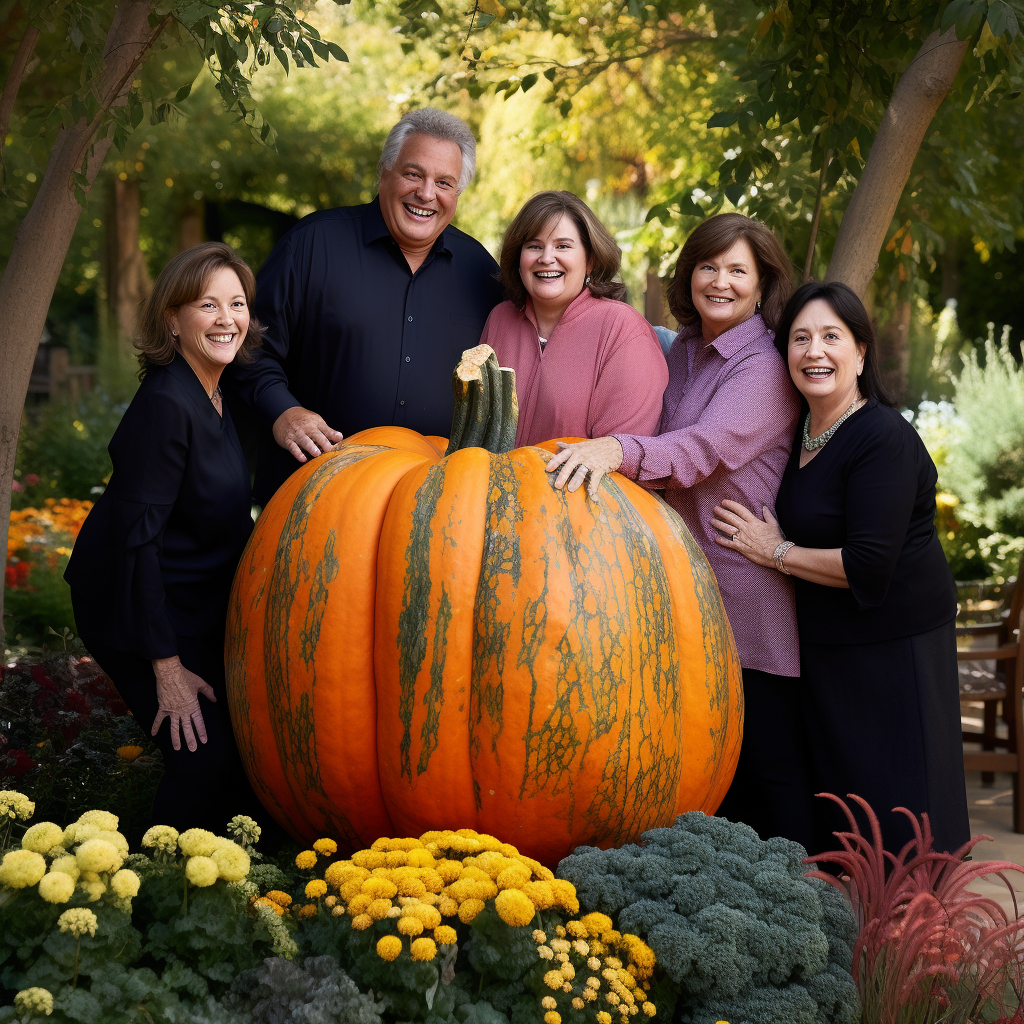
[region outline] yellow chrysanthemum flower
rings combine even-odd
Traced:
[[[47,902],[55,904],[68,902],[74,893],[75,889],[75,880],[65,873],[51,871],[43,876],[39,883],[39,895]]]
[[[361,882],[361,892],[368,895],[372,898],[380,898],[393,899],[398,893],[398,888],[394,882],[386,878],[379,876],[372,876]]]
[[[387,899],[379,898],[371,901],[364,911],[375,921],[383,920],[387,917],[392,908],[392,901]]]
[[[645,1001],[641,1008],[644,1014],[649,1017],[653,1017],[657,1012],[655,1004],[649,1001]],[[726,1024],[728,1022],[720,1021],[716,1024]]]
[[[156,825],[147,830],[141,841],[143,847],[154,848],[162,852],[172,851],[176,848],[179,836],[178,831],[171,826],[161,825]]]
[[[619,1005],[620,1001],[621,1001],[619,996],[615,991],[610,991],[605,994],[605,999],[610,1005],[615,1006]]]
[[[561,967],[560,970],[563,976],[567,980],[573,980],[575,977],[575,969],[571,962],[564,962]]]
[[[0,818],[26,820],[34,814],[36,804],[20,792],[3,790],[0,794]]]
[[[358,916],[364,913],[375,898],[371,894],[359,892],[347,902],[347,912],[353,917]]]
[[[99,922],[94,912],[86,908],[71,908],[61,914],[57,922],[60,932],[68,932],[75,937],[81,937],[87,934],[94,937]]]
[[[313,850],[317,853],[323,856],[333,856],[337,851],[337,844],[334,840],[325,837],[316,840],[312,845]]]
[[[361,881],[370,875],[366,868],[360,868],[354,865],[349,861],[337,861],[327,867],[324,873],[324,879],[331,888],[339,889],[354,880]]]
[[[305,850],[297,854],[295,860],[295,865],[301,870],[307,870],[311,869],[315,866],[317,859],[317,854],[312,850]]]
[[[50,866],[50,872],[60,872],[70,876],[76,882],[81,872],[74,855],[68,854],[54,858]]]
[[[356,930],[365,930],[373,925],[373,919],[366,913],[354,916],[351,921],[351,927]]]
[[[540,1001],[541,1007],[546,1010],[557,1008],[557,1000],[552,996],[545,995]]]
[[[442,920],[442,916],[436,908],[425,904],[417,903],[406,907],[403,911],[403,916],[410,916],[416,918],[424,925],[425,929],[432,929],[440,925]]]
[[[25,849],[42,854],[48,853],[52,848],[61,844],[63,837],[63,829],[58,825],[52,822],[39,822],[29,827],[22,838],[21,847]]]
[[[121,869],[114,874],[110,881],[110,887],[116,896],[123,899],[130,899],[135,897],[139,892],[141,881],[140,877],[133,871],[128,869]]]
[[[462,866],[460,862],[456,860],[445,859],[437,860],[434,866],[434,870],[442,879],[445,885],[451,884],[459,878],[462,872]]]
[[[561,1024],[561,1016],[556,1010],[550,1010],[543,1016],[544,1024]]]
[[[250,855],[240,846],[232,842],[226,841],[225,845],[213,851],[211,858],[217,865],[220,877],[229,882],[239,881],[248,875],[251,864]]]
[[[598,995],[597,991],[591,988],[585,988],[582,992],[583,999],[587,1002],[593,1002],[597,999]]]
[[[579,1010],[583,1009],[585,1005],[584,1000],[578,996],[575,996],[572,1001],[572,1005],[574,1009]]]
[[[535,881],[524,884],[521,889],[522,893],[529,898],[538,910],[549,910],[555,903],[555,897],[549,882]]]
[[[312,899],[316,899],[325,896],[327,891],[327,886],[326,882],[320,879],[312,879],[306,885],[304,891],[307,898]]]
[[[459,912],[459,904],[454,900],[449,897],[441,897],[437,904],[437,908],[444,917],[456,916]]]
[[[460,904],[458,912],[459,919],[465,924],[471,923],[485,908],[484,902],[478,899],[468,899]]]
[[[546,943],[547,939],[546,933],[540,929],[535,929],[532,934],[533,940],[539,944]]]
[[[94,902],[101,898],[107,890],[105,882],[98,880],[80,880],[78,886],[88,897],[89,902]]]
[[[219,876],[219,870],[215,861],[208,856],[190,856],[186,864],[185,871],[187,880],[198,887],[207,887],[215,884]]]
[[[398,919],[397,928],[401,934],[409,936],[419,936],[424,930],[423,923],[416,918],[403,916]]]
[[[376,945],[376,951],[379,957],[386,961],[391,962],[398,958],[402,951],[403,945],[402,941],[397,936],[391,935],[387,935],[379,939]]]
[[[564,938],[555,936],[550,942],[550,947],[557,953],[567,953],[571,948],[571,943]]]
[[[439,925],[433,929],[434,940],[439,945],[451,946],[457,943],[457,932],[453,927],[446,925]]]
[[[10,888],[18,889],[36,885],[43,877],[47,871],[45,858],[39,853],[31,850],[22,849],[9,851],[0,863],[0,883]]]
[[[384,866],[390,868],[396,868],[407,865],[408,860],[408,855],[405,851],[397,850],[392,850],[384,852]]]
[[[133,744],[118,747],[116,753],[119,758],[129,763],[131,763],[138,759],[144,752],[144,747]]]
[[[210,831],[198,828],[191,828],[180,834],[178,838],[178,847],[185,856],[194,857],[198,856],[208,858],[220,846],[222,841]]]
[[[384,866],[385,862],[385,856],[383,852],[371,850],[364,850],[354,853],[351,859],[354,865],[371,870],[375,868]]]
[[[430,869],[434,867],[435,860],[431,852],[421,847],[409,851],[407,857],[407,862],[410,866],[423,869]]]
[[[298,908],[297,915],[299,919],[309,919],[317,916],[317,908],[315,904],[308,904]]]
[[[437,950],[436,945],[433,939],[425,937],[421,937],[413,940],[410,947],[411,958],[415,961],[431,961],[437,956]]]
[[[563,925],[557,925],[555,929],[556,936],[560,938],[565,938],[567,933]]]
[[[579,912],[579,903],[574,885],[566,880],[554,878],[546,881],[553,893],[555,904],[572,916]]]
[[[554,959],[554,953],[550,947],[546,945],[542,945],[538,947],[538,955],[541,959],[550,960]]]
[[[536,911],[535,903],[523,892],[517,889],[505,889],[498,893],[495,899],[495,907],[499,915],[504,922],[512,927],[523,927],[529,924],[534,918]]]
[[[401,895],[413,897],[421,897],[425,895],[427,891],[425,884],[422,880],[414,876],[402,876],[397,883],[397,890]]]
[[[595,938],[599,938],[604,934],[611,931],[613,927],[613,923],[610,917],[604,914],[595,912],[586,915],[580,919],[580,923],[585,926],[589,935]]]
[[[586,982],[586,986],[595,991],[600,989],[600,980],[596,977],[589,977]]]
[[[271,890],[267,892],[266,897],[280,906],[286,908],[290,906],[292,902],[292,897],[286,892],[279,890]]]
[[[598,1011],[596,1018],[597,1024],[611,1024],[612,1020],[611,1015],[605,1011]]]
[[[81,825],[93,825],[100,829],[107,831],[117,831],[119,822],[119,817],[111,812],[100,810],[88,810],[79,817],[76,824]]]
[[[572,944],[572,948],[580,955],[584,957],[588,957],[590,953],[590,947],[588,943],[585,939],[575,939]]]
[[[53,1008],[53,997],[47,989],[39,987],[31,987],[20,991],[15,995],[14,1006],[18,1013],[27,1017],[34,1015],[48,1016],[52,1014]]]
[[[393,906],[387,913],[387,918],[392,919],[396,919],[400,917],[402,913],[401,908]]]
[[[263,896],[253,899],[252,904],[256,907],[264,907],[273,910],[281,917],[285,912],[284,908],[272,899],[267,896]]]
[[[559,990],[564,982],[564,978],[559,970],[552,970],[545,973],[543,977],[543,983],[550,988],[555,990]]]

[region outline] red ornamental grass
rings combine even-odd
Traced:
[[[843,849],[806,860],[836,865],[843,874],[842,879],[818,870],[808,873],[841,889],[850,899],[860,931],[854,948],[852,973],[861,995],[864,1024],[928,1024],[987,1021],[997,1024],[1024,1024],[1024,921],[1017,907],[1011,872],[1024,879],[1024,867],[1008,862],[969,862],[964,860],[985,836],[977,836],[953,853],[935,852],[927,814],[919,819],[903,806],[895,809],[909,818],[915,837],[896,855],[884,850],[878,819],[866,801],[855,795],[848,796],[863,809],[870,825],[871,838],[864,836],[847,802],[832,794],[818,794],[836,802],[845,812],[851,831],[835,833]],[[1007,886],[1015,911],[1011,918],[997,901],[968,891],[969,884],[983,877],[998,878]]]

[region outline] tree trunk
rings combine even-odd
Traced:
[[[204,202],[200,200],[192,200],[183,204],[179,210],[177,221],[177,234],[176,251],[179,252],[198,244],[204,241]]]
[[[922,45],[921,49],[898,83],[885,113],[860,180],[843,217],[826,278],[845,283],[862,296],[877,267],[877,259],[920,146],[936,111],[949,90],[969,45],[956,39],[954,27],[943,33],[933,32]]]
[[[151,290],[152,284],[140,242],[141,204],[140,182],[136,179],[121,180],[117,177],[111,184],[106,222],[106,293],[108,330],[116,336],[117,361],[128,366],[134,364],[135,349],[132,344],[136,314]]]
[[[16,232],[11,254],[0,285],[0,308],[5,312],[0,321],[0,531],[6,537],[9,526],[11,494],[19,426],[32,367],[50,302],[81,212],[73,188],[73,173],[83,170],[90,184],[94,181],[111,143],[110,136],[93,141],[97,126],[83,121],[58,134],[41,184],[31,208]],[[103,108],[124,104],[139,64],[151,42],[150,3],[129,0],[116,7],[103,51],[104,67],[94,91]],[[0,591],[0,634],[2,630],[2,595]]]
[[[900,299],[888,320],[878,331],[878,362],[883,382],[888,388],[899,405],[903,404],[906,398],[909,372],[909,348],[908,341],[912,317],[912,303],[907,299]]]

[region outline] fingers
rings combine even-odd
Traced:
[[[201,694],[212,702],[216,702],[217,698],[214,690],[210,685],[200,679],[196,691],[197,694]]]
[[[712,519],[711,526],[730,539],[737,531],[737,526],[720,519]]]
[[[592,500],[596,500],[598,496],[598,491],[600,483],[605,473],[604,469],[596,468],[590,471],[590,478],[588,486],[588,493]]]
[[[555,478],[554,482],[554,486],[560,489],[564,487],[574,475],[581,464],[578,456],[574,454],[570,454],[570,456],[562,466]],[[573,491],[576,487],[570,487]]]
[[[762,506],[763,517],[765,522],[773,525],[777,527],[778,526],[778,522],[767,506]]]
[[[301,463],[307,462],[306,456],[294,441],[288,440],[284,446],[289,453]]]
[[[579,462],[568,478],[568,489],[571,493],[576,490],[586,481],[589,470],[587,466]]]
[[[151,736],[155,737],[159,730],[160,726],[165,718],[169,717],[167,712],[159,708],[157,714],[154,719],[151,730]]]
[[[185,736],[187,746],[190,752],[195,752],[198,746],[193,728],[192,721],[193,716],[186,715],[180,718],[180,723]],[[176,750],[180,749],[180,745],[175,744],[174,749]]]
[[[546,467],[546,472],[553,472],[571,457],[571,449],[562,442],[558,442],[562,449],[547,462]]]
[[[191,724],[194,725],[195,732],[201,742],[205,744],[207,741],[207,734],[204,719],[202,713],[198,708],[191,714]],[[196,750],[195,746],[190,746],[190,750]]]

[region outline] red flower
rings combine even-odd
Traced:
[[[33,680],[37,685],[46,689],[52,692],[57,692],[57,686],[49,677],[41,665],[32,665],[30,668],[30,673]]]
[[[37,762],[30,757],[24,749],[11,749],[6,752],[6,758],[13,759],[14,765],[6,767],[5,774],[14,777],[20,777],[36,766]]]
[[[25,485],[32,486],[39,483],[40,477],[33,473],[31,473],[25,476]]]

